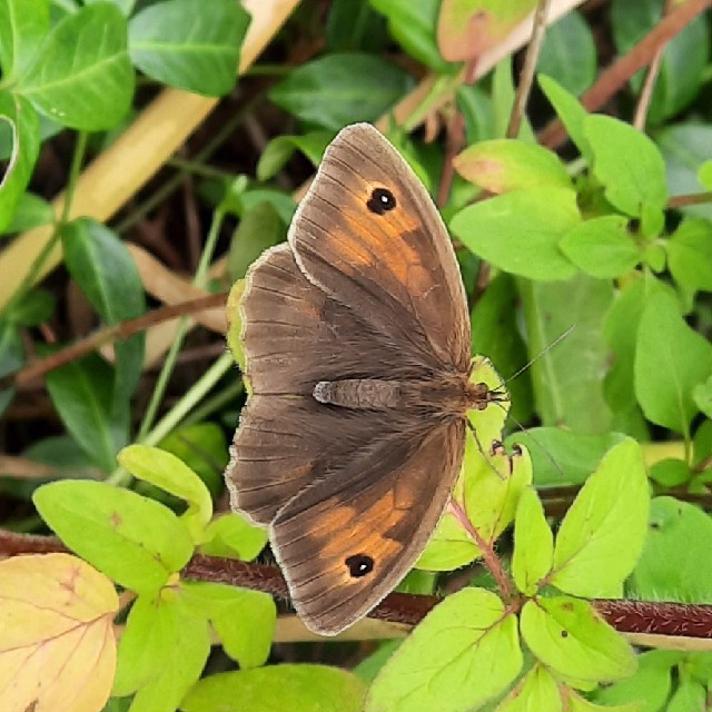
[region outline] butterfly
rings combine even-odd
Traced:
[[[290,225],[287,242],[266,251],[249,270],[239,309],[250,393],[241,415],[226,476],[232,508],[269,530],[270,543],[283,572],[297,613],[312,631],[333,636],[365,615],[398,584],[419,557],[444,511],[461,468],[469,408],[483,408],[493,397],[484,384],[470,383],[471,335],[466,296],[451,239],[426,189],[396,149],[372,125],[361,123],[344,127],[328,147],[315,178]]]

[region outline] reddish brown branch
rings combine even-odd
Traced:
[[[600,74],[596,82],[581,96],[581,102],[587,110],[592,111],[599,109],[638,71],[651,63],[658,50],[685,28],[697,16],[712,6],[712,0],[687,0],[680,4],[662,20],[639,42],[625,55],[617,60]],[[538,137],[540,143],[554,149],[564,142],[566,135],[564,127],[559,119],[555,119],[539,132]]]
[[[667,204],[667,208],[676,208],[712,202],[712,191],[674,196],[670,197]]]
[[[124,321],[97,331],[90,335],[44,358],[35,360],[23,368],[0,379],[0,390],[9,387],[23,385],[83,356],[105,344],[118,340],[123,340],[156,324],[181,316],[225,305],[226,293],[217,293],[191,300],[158,308],[134,319]]]
[[[620,632],[657,634],[661,635],[712,639],[712,605],[704,605],[635,601],[594,599],[592,603],[601,616]],[[265,592],[288,601],[288,589],[278,567],[243,562],[231,559],[199,555],[195,555],[182,572],[184,577],[206,581],[218,582]],[[391,593],[369,615],[374,618],[416,626],[441,599],[435,596],[395,593]],[[64,552],[68,551],[57,538],[22,534],[0,530],[0,554],[7,556],[22,554]]]

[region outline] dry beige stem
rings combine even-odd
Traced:
[[[101,221],[107,220],[135,194],[185,141],[216,105],[217,100],[178,90],[166,89],[148,106],[119,138],[84,170],[78,179],[69,217],[89,216]],[[240,67],[241,74],[250,66],[281,27],[300,0],[244,0],[244,6],[253,17],[242,48]],[[50,238],[53,230],[51,226],[43,226],[20,234],[0,255],[0,309],[5,306],[24,279],[30,266]],[[40,278],[54,269],[61,261],[61,247],[57,246],[46,261]],[[61,214],[65,194],[59,194],[53,202],[55,214]]]
[[[208,295],[206,291],[194,286],[189,279],[180,277],[143,248],[133,243],[126,243],[137,266],[143,284],[149,294],[167,305],[175,304]],[[223,307],[197,312],[190,318],[211,330],[220,334],[225,334],[227,329],[225,311]]]

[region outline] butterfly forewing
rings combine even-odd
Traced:
[[[341,131],[326,152],[312,187],[297,211],[289,232],[289,240],[300,266],[309,279],[340,303],[347,305],[379,332],[392,334],[402,348],[434,366],[466,371],[470,358],[470,326],[462,280],[449,236],[429,196],[408,165],[378,131],[368,124],[356,124]]]

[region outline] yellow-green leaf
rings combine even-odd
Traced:
[[[557,535],[554,553],[554,569],[550,581],[556,587],[574,595],[592,597],[611,597],[621,595],[623,581],[632,571],[640,555],[646,535],[649,506],[649,488],[641,449],[638,443],[629,437],[607,452],[596,471],[586,482],[566,514]]]
[[[536,593],[539,582],[550,572],[553,561],[553,534],[546,520],[541,502],[534,488],[527,487],[521,495],[516,514],[514,536],[514,550],[512,562],[512,574],[518,589],[527,595]]]
[[[194,542],[200,542],[204,537],[204,530],[212,515],[212,502],[210,493],[200,477],[180,459],[171,453],[156,447],[135,444],[124,448],[117,457],[119,464],[136,477],[152,484],[186,501],[189,506],[182,516]]]
[[[521,633],[529,648],[540,661],[556,672],[571,678],[594,682],[614,680],[626,677],[634,673],[637,665],[635,655],[625,639],[597,615],[590,604],[586,601],[565,596],[529,600],[523,607],[520,618]]]

